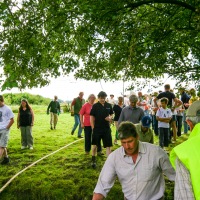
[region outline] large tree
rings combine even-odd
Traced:
[[[140,77],[147,78],[155,78],[165,74],[174,77],[178,80],[183,81],[193,80],[198,82],[200,74],[199,71],[200,67],[199,63],[200,57],[200,0],[122,0],[44,0],[24,0],[19,2],[12,0],[5,0],[1,5],[0,18],[1,22],[0,43],[0,63],[3,68],[3,75],[7,78],[3,85],[3,89],[15,87],[23,88],[28,87],[43,86],[49,83],[49,77],[56,77],[62,74],[67,74],[74,72],[76,78],[83,78],[89,80],[115,80],[119,79],[132,80]]]

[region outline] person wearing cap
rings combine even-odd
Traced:
[[[200,199],[200,189],[199,185],[200,181],[200,172],[199,168],[200,164],[200,153],[199,155],[200,149],[200,102],[199,100],[192,103],[192,104],[188,109],[187,113],[186,114],[186,121],[190,127],[191,132],[189,137],[187,141],[184,142],[172,149],[170,153],[170,160],[172,164],[176,171],[175,186],[174,195],[174,199],[179,200],[192,199],[190,200],[196,199]]]
[[[143,142],[147,142],[152,144],[154,143],[154,139],[152,131],[150,128],[151,122],[151,118],[148,116],[144,116],[141,121],[141,124],[135,124],[136,129],[139,137],[139,140]]]
[[[13,125],[14,121],[14,115],[11,109],[11,108],[6,105],[5,105],[3,96],[1,94],[0,96],[0,159],[3,158],[1,164],[7,164],[9,163],[9,159],[7,151],[8,138],[9,138],[10,127]]]
[[[139,123],[144,115],[144,111],[138,106],[137,107],[138,97],[135,95],[131,95],[129,98],[130,105],[125,107],[126,108],[123,108],[118,121],[118,126],[119,126],[121,122],[125,121],[129,121],[135,124]]]
[[[105,198],[110,190],[114,184],[116,177],[117,177],[122,187],[122,191],[126,200],[159,200],[164,199],[165,184],[165,180],[163,174],[167,176],[169,180],[174,181],[175,179],[175,171],[171,165],[167,154],[158,146],[145,142],[139,141],[138,135],[134,124],[130,122],[122,122],[119,127],[118,131],[122,146],[117,149],[110,154],[105,163],[99,176],[97,184],[94,190],[93,200],[101,200]]]
[[[111,124],[113,120],[112,115],[113,117],[113,110],[111,104],[107,103],[106,100],[107,95],[104,91],[100,91],[102,92],[99,92],[98,97],[99,101],[93,105],[91,110],[90,113],[90,122],[93,134],[92,135],[92,167],[95,168],[96,166],[96,155],[97,147],[100,143],[101,139],[103,141],[103,145],[105,149],[106,147],[106,154],[107,156],[111,153],[112,139],[110,124]]]

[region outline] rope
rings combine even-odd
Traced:
[[[0,190],[0,194],[14,179],[22,173],[36,164],[46,158],[52,155],[65,148],[81,140],[83,140],[83,138],[78,140],[77,140],[71,143],[66,145],[63,147],[62,147],[59,149],[41,158],[28,166],[22,170],[20,171],[11,178]]]

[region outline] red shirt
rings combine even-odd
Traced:
[[[89,103],[87,103],[83,105],[79,113],[81,115],[83,115],[83,120],[84,126],[91,126],[90,121],[90,112],[92,108],[92,105]]]

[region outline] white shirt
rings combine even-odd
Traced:
[[[161,106],[157,111],[156,116],[160,117],[161,118],[167,118],[172,117],[172,113],[170,109],[169,108],[163,109]],[[169,128],[169,123],[158,121],[158,128]]]
[[[5,129],[6,129],[6,128],[9,123],[11,118],[14,118],[14,115],[11,109],[7,105],[3,105],[5,106],[0,107],[0,130]]]
[[[151,200],[160,199],[164,194],[165,186],[163,172],[169,179],[174,181],[175,177],[175,172],[171,165],[169,161],[168,155],[158,146],[143,142],[139,142],[139,151],[136,163],[134,163],[131,156],[126,155],[123,147],[119,148],[110,154],[105,163],[101,172],[94,192],[99,193],[106,197],[111,188],[112,187],[117,176],[122,186],[122,190],[126,199],[129,200]]]

